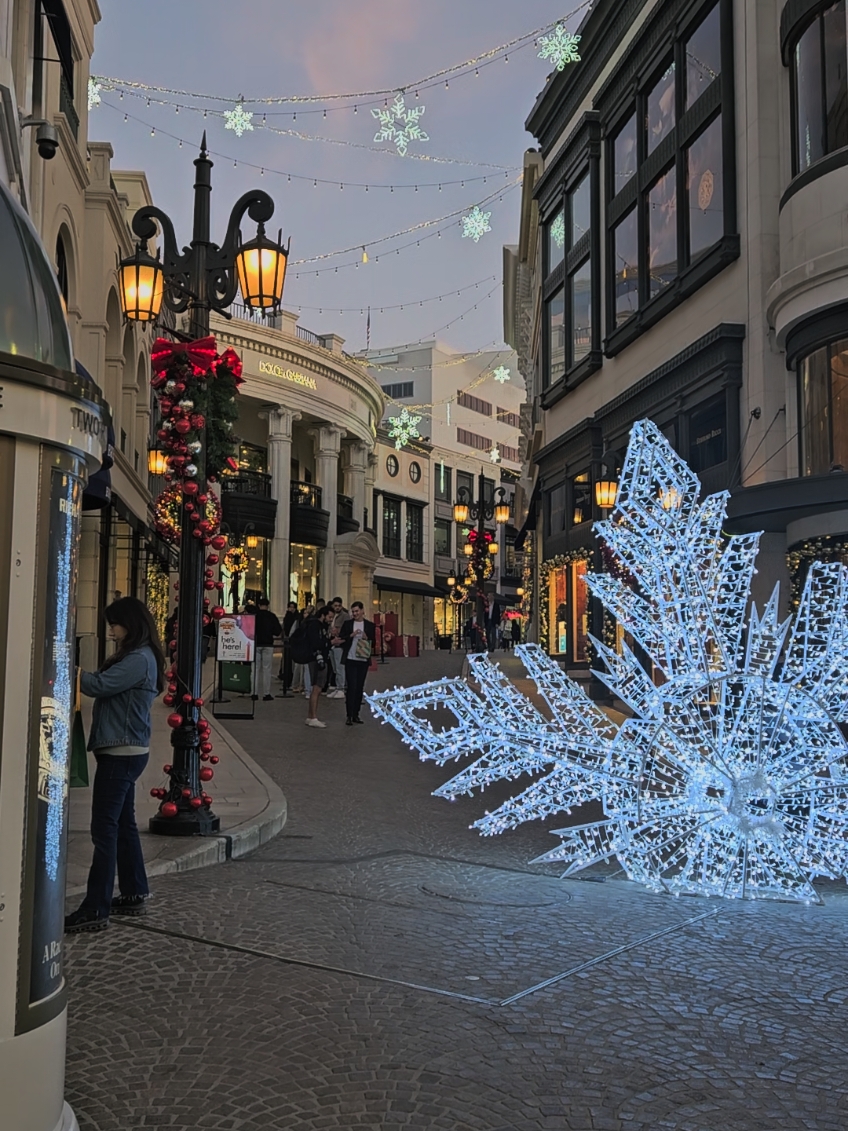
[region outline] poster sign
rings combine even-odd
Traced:
[[[69,759],[70,755],[73,694],[76,571],[83,486],[77,477],[55,469],[51,477],[49,532],[46,550],[48,562],[47,591],[52,597],[48,601],[41,663],[40,714],[36,815],[36,851],[30,977],[30,1005],[40,1003],[56,994],[63,986],[63,948]]]
[[[255,615],[232,615],[222,617],[218,622],[217,643],[217,660],[229,662],[253,662],[255,655]]]

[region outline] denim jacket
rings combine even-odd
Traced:
[[[81,676],[81,692],[95,699],[88,749],[93,750],[117,746],[149,746],[151,735],[151,708],[157,693],[157,664],[152,650],[146,646],[129,653],[120,661],[103,671],[94,673],[83,672]]]

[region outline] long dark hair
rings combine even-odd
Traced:
[[[114,654],[106,659],[100,670],[104,670],[121,661],[128,653],[146,646],[153,652],[157,666],[157,692],[164,690],[166,662],[155,622],[149,610],[144,603],[136,598],[127,596],[117,599],[105,609],[105,619],[109,625],[123,627],[126,631],[126,635]]]

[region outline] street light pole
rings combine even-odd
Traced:
[[[486,537],[486,521],[494,519],[498,525],[503,525],[509,520],[509,505],[504,501],[505,491],[501,486],[497,490],[497,502],[494,495],[491,503],[485,502],[485,473],[481,471],[478,477],[478,493],[476,502],[466,498],[468,492],[466,488],[459,488],[457,501],[454,505],[454,521],[460,524],[465,524],[469,517],[477,521],[471,558],[471,565],[474,571],[477,589],[476,600],[476,620],[482,650],[488,650],[488,637],[485,630],[485,570],[490,551],[490,544]],[[497,543],[491,543],[493,547],[497,548]]]
[[[204,133],[195,167],[193,225],[191,245],[180,253],[171,219],[155,205],[143,207],[133,216],[132,229],[141,241],[133,257],[120,263],[122,304],[127,318],[154,322],[162,302],[175,313],[188,313],[190,333],[196,340],[209,336],[212,309],[230,318],[227,310],[241,287],[246,306],[276,309],[281,303],[288,249],[265,238],[264,225],[274,213],[274,202],[266,192],[254,189],[241,197],[232,209],[224,242],[220,247],[211,242],[211,168]],[[183,695],[174,708],[183,718],[170,734],[173,748],[172,781],[184,786],[192,799],[201,796],[199,719],[202,688],[202,646],[205,552],[202,540],[193,536],[190,499],[183,494],[180,509],[179,615],[177,636],[176,681]],[[207,835],[218,830],[221,822],[208,805],[193,807],[179,802],[177,815],[165,817],[161,811],[149,821],[150,832],[168,835]],[[202,449],[194,456],[199,483],[207,483],[206,431],[201,434]],[[246,214],[259,226],[256,239],[242,246],[239,228]],[[162,237],[161,260],[148,255],[147,242],[155,237],[158,227]]]

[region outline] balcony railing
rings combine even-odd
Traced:
[[[322,509],[322,488],[316,485],[300,481],[291,481],[291,506]]]
[[[337,535],[341,535],[351,533],[355,533],[359,531],[359,523],[354,516],[354,500],[347,496],[340,494],[337,497]]]
[[[79,117],[74,105],[73,94],[63,73],[60,78],[59,105],[59,111],[65,115],[74,138],[78,140],[79,128]]]
[[[297,325],[296,328],[296,334],[298,338],[312,344],[320,346],[323,344],[320,336],[304,327]]]
[[[233,318],[238,320],[245,321],[275,329],[282,329],[282,313],[278,312],[267,316],[263,311],[255,310],[241,303],[233,302],[229,309]]]
[[[271,498],[271,476],[264,473],[246,471],[242,470],[238,475],[228,475],[222,476],[221,481],[222,494],[234,493],[246,495],[251,495],[266,498]]]

